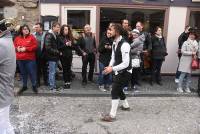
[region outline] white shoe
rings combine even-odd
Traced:
[[[175,79],[175,83],[179,83],[179,79]]]
[[[186,88],[185,91],[187,93],[191,93],[191,92],[190,88]]]
[[[177,88],[177,90],[179,93],[183,93],[184,92],[182,88]]]
[[[103,87],[105,86],[99,86],[99,90],[103,92],[104,92],[108,91]]]

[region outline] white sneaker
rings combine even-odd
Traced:
[[[124,94],[128,95],[129,94],[128,91],[128,87],[124,87],[123,90]]]
[[[187,93],[191,93],[191,92],[190,88],[186,88],[185,91]]]
[[[177,90],[179,93],[183,93],[184,92],[182,88],[177,88]]]
[[[99,90],[103,92],[104,92],[108,91],[103,87],[105,86],[99,86]]]
[[[179,83],[179,79],[175,79],[175,83]]]

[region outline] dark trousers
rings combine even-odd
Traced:
[[[28,76],[29,76],[33,87],[36,86],[36,72],[37,74],[36,69],[36,61],[34,60],[18,60],[17,62],[19,66],[20,72],[22,77],[23,83],[23,87],[27,87]]]
[[[93,81],[93,76],[95,64],[95,54],[94,53],[90,53],[86,56],[83,56],[82,59],[83,64],[82,67],[82,74],[83,82],[87,82],[87,66],[89,62],[89,70],[88,79],[89,81]]]
[[[161,74],[160,74],[163,61],[162,59],[153,59],[152,62],[152,81],[156,80],[156,82],[160,82],[161,80]]]
[[[40,86],[40,80],[42,76],[43,78],[44,84],[47,85],[48,85],[48,63],[44,58],[38,57],[36,58],[37,68],[37,85]]]
[[[67,83],[71,82],[71,73],[72,75],[71,70],[72,60],[72,56],[68,56],[70,57],[61,57],[60,60],[62,65],[63,71],[63,78],[65,83]]]
[[[179,79],[181,73],[182,72],[178,71],[180,60],[181,57],[178,57],[179,59],[178,67],[177,68],[175,78],[178,79]]]
[[[200,75],[198,78],[198,83],[197,92],[200,97]]]
[[[133,68],[132,71],[131,84],[132,87],[139,83],[138,80],[139,82],[140,77],[139,77],[141,73],[141,68],[139,67],[137,68]]]
[[[121,73],[117,75],[114,75],[113,78],[112,90],[111,93],[112,99],[119,99],[120,97],[120,100],[124,100],[126,99],[126,95],[124,93],[123,89],[127,83],[130,79],[131,77],[131,73],[130,73],[126,71],[126,72]]]

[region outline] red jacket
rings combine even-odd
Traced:
[[[25,38],[21,36],[17,36],[14,41],[14,43],[16,51],[16,56],[17,60],[35,60],[36,58],[37,42],[36,38],[32,35],[31,34],[25,37]],[[18,52],[17,49],[20,45],[20,47],[25,47],[26,49],[26,51],[24,52]]]

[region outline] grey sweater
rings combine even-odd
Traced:
[[[131,57],[132,59],[139,58],[140,60],[140,55],[143,51],[143,47],[145,39],[145,38],[144,34],[143,34],[138,37],[139,38],[134,39],[132,43],[131,44]]]
[[[0,35],[0,108],[6,107],[7,106],[11,104],[14,97],[14,77],[16,66],[16,57],[14,45],[12,39],[12,37],[9,31],[7,31],[1,34]]]

